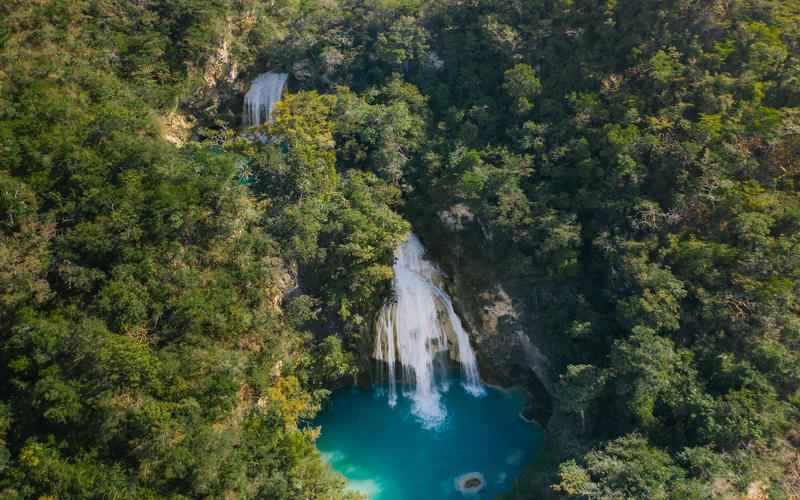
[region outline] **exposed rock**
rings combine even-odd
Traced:
[[[443,60],[439,56],[436,52],[430,51],[428,54],[428,64],[436,70],[439,70],[443,68],[445,64]]]
[[[271,376],[275,378],[279,377],[281,375],[283,368],[284,365],[283,360],[278,360],[273,367],[271,371]]]
[[[515,366],[526,366],[531,369],[551,396],[554,394],[549,360],[531,341],[520,320],[522,314],[515,305],[513,300],[501,284],[497,284],[491,290],[487,290],[479,294],[478,325],[474,328],[483,352],[492,364],[504,366],[508,368]]]
[[[241,29],[247,25],[246,18],[228,18],[225,31],[216,42],[214,51],[208,58],[202,67],[195,68],[195,72],[200,83],[190,96],[181,104],[181,111],[193,117],[192,125],[217,126],[220,119],[231,125],[237,125],[241,115],[241,95],[244,90],[244,83],[240,69],[240,65],[236,58],[232,47],[237,37],[243,36]]]
[[[313,65],[310,60],[304,59],[293,64],[291,73],[295,80],[300,81],[308,80],[313,76],[314,72],[312,69]]]
[[[469,223],[474,221],[475,217],[470,208],[463,204],[456,204],[445,210],[440,211],[438,214],[441,222],[449,229],[454,231],[461,230]]]
[[[485,304],[481,312],[482,325],[486,331],[496,335],[498,329],[498,325],[502,319],[506,319],[516,322],[519,318],[519,314],[516,310],[508,294],[501,285],[497,285],[495,290],[481,294],[481,299]]]
[[[335,47],[326,47],[322,53],[322,61],[320,65],[321,78],[324,83],[331,84],[334,80],[334,76],[339,67],[345,62],[345,55]]]
[[[539,348],[532,344],[529,337],[520,329],[518,335],[523,352],[529,366],[537,376],[545,388],[551,396],[555,396],[555,389],[550,375],[552,371],[548,358],[543,354]]]
[[[786,476],[782,483],[784,489],[787,493],[790,499],[800,498],[800,452],[795,451],[794,456],[789,458]]]
[[[274,267],[277,270],[275,278],[275,294],[270,300],[276,308],[280,308],[281,302],[289,295],[295,293],[299,290],[298,275],[298,271],[296,262],[290,262],[281,258],[275,258]]]
[[[217,47],[213,56],[208,59],[203,72],[203,80],[207,88],[213,88],[220,82],[232,83],[237,80],[239,73],[238,65],[231,55],[230,46],[232,35],[230,26],[232,24],[230,20],[227,22],[228,28],[226,32],[218,43]]]
[[[190,117],[188,117],[178,112],[172,112],[162,119],[162,133],[165,140],[179,147],[183,146],[189,142],[194,124]]]
[[[162,119],[163,131],[163,136],[167,141],[180,147],[192,140],[192,131],[197,124],[197,117],[203,115],[207,110],[220,108],[220,103],[226,99],[225,94],[231,93],[223,88],[234,86],[239,74],[238,66],[231,54],[230,46],[232,37],[231,28],[232,21],[228,20],[228,28],[218,42],[213,55],[209,57],[204,66],[195,70],[199,74],[202,85],[198,86],[184,108],[172,112]]]
[[[529,396],[525,406],[519,416],[525,421],[529,423],[535,423],[544,428],[548,426],[553,413],[552,400],[541,385],[528,385]]]
[[[748,484],[746,495],[746,500],[767,500],[768,498],[765,485],[763,481],[755,481]]]
[[[446,287],[470,335],[478,360],[482,380],[491,385],[524,387],[530,395],[525,417],[536,421],[544,427],[548,426],[552,413],[555,393],[553,368],[546,352],[536,335],[537,320],[536,311],[529,310],[531,304],[524,295],[525,290],[514,289],[514,276],[505,275],[505,270],[495,268],[491,255],[484,254],[480,248],[489,247],[490,236],[477,216],[466,205],[458,204],[438,212],[437,223],[426,228],[432,257],[447,273]]]

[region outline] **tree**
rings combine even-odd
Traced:
[[[519,115],[524,115],[529,113],[534,107],[536,97],[542,92],[542,85],[535,71],[530,65],[524,64],[517,64],[504,73],[503,91],[511,98],[512,102],[511,111]]]
[[[569,365],[559,383],[559,409],[567,413],[576,414],[580,417],[581,432],[586,432],[586,412],[591,408],[593,403],[602,393],[607,375],[592,365]]]
[[[667,453],[652,447],[640,434],[630,434],[610,442],[602,449],[589,452],[585,458],[585,465],[580,465],[574,461],[565,462],[560,468],[561,482],[553,486],[554,491],[564,493],[569,497],[591,499],[610,499],[637,498],[662,499],[673,498],[672,494],[678,490],[678,486],[685,478],[685,473],[671,458]]]

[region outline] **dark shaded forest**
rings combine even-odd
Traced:
[[[457,240],[473,278],[505,282],[528,311],[535,340],[553,361],[555,386],[545,448],[517,482],[508,499],[614,499],[799,498],[800,478],[800,0],[6,0],[0,11],[0,498],[232,498],[319,499],[352,498],[313,447],[318,430],[307,425],[335,386],[368,378],[372,323],[391,292],[393,252],[412,225],[438,253]],[[256,131],[242,127],[242,97],[249,80],[265,70],[290,73],[290,87],[271,121]],[[475,222],[459,232],[443,227],[440,214],[457,206]]]

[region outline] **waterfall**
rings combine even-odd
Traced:
[[[445,308],[450,327],[455,335],[458,352],[458,357],[464,379],[464,387],[468,392],[474,396],[478,396],[484,393],[481,385],[476,356],[470,345],[468,335],[464,329],[460,319],[455,312],[450,297],[441,289],[436,286],[435,291],[437,296]]]
[[[268,121],[275,105],[280,100],[289,75],[285,73],[276,73],[268,72],[260,75],[253,81],[249,90],[245,96],[244,103],[244,121],[245,125],[258,126]]]
[[[383,374],[387,382],[389,404],[394,406],[397,401],[396,364],[401,366],[400,380],[413,402],[412,411],[428,426],[436,426],[444,420],[446,412],[440,401],[439,392],[447,389],[447,377],[448,333],[452,335],[457,351],[463,377],[463,385],[470,394],[477,396],[483,394],[475,355],[470,345],[468,336],[455,312],[450,297],[436,282],[442,274],[432,263],[424,259],[424,249],[415,235],[411,234],[404,244],[399,247],[396,253],[393,284],[397,300],[386,305],[381,312],[376,326],[375,357],[386,370]]]
[[[383,341],[384,337],[388,337],[388,332],[395,332],[394,324],[395,310],[394,304],[389,304],[382,312],[379,318],[379,323],[377,328],[378,332],[376,339],[376,357],[385,362],[380,364],[380,368],[387,367],[387,374],[382,374],[381,378],[387,380],[389,388],[389,405],[394,407],[397,401],[396,388],[396,377],[395,370],[397,361],[396,357],[394,337],[390,338],[385,342]]]

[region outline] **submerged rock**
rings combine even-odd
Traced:
[[[468,494],[475,494],[483,490],[486,484],[484,476],[478,472],[471,472],[458,477],[455,481],[456,487],[461,493]]]

